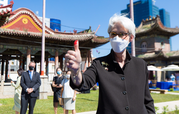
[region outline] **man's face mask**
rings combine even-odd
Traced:
[[[29,66],[29,70],[34,70],[34,67],[33,66]]]

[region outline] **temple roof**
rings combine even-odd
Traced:
[[[0,26],[1,26],[6,22],[8,21],[9,16],[13,14],[12,11],[12,7],[14,3],[12,0],[9,5],[5,6],[0,6]]]
[[[177,51],[163,52],[165,51],[159,50],[161,51],[157,51],[150,53],[141,54],[136,57],[141,58],[145,60],[152,59],[157,59],[155,58],[160,59],[162,58],[163,59],[167,59],[178,58],[179,56],[179,50]]]
[[[178,34],[179,34],[179,28],[175,27],[177,28],[169,28],[164,26],[161,21],[159,16],[158,15],[155,19],[155,17],[147,19],[142,21],[140,25],[136,30],[136,37],[147,36],[147,35],[151,35],[151,33],[154,34],[158,35],[162,35],[170,37],[175,35]]]
[[[42,23],[39,19],[31,10],[24,8],[20,8],[12,12],[13,14],[12,16],[11,14],[7,22],[4,23],[0,28],[0,36],[4,38],[11,38],[22,40],[32,40],[37,41],[39,42],[42,38]],[[46,26],[45,27],[45,36],[46,42],[54,44],[60,44],[58,43],[65,45],[73,45],[73,43],[75,40],[79,40],[80,44],[80,46],[91,48],[95,48],[95,47],[99,46],[108,42],[108,39],[100,36],[96,36],[95,33],[87,29],[89,31],[84,31],[77,33],[78,32],[74,30],[73,33],[71,33],[55,31]]]

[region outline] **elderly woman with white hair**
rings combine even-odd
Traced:
[[[91,66],[82,74],[80,71],[80,66],[81,58],[78,41],[75,41],[74,46],[75,51],[69,50],[65,56],[66,60],[66,64],[71,71],[72,71],[70,84],[73,89],[80,91],[86,90],[92,87],[98,82],[99,84],[99,100],[98,105],[97,114],[155,114],[154,102],[150,94],[148,83],[148,74],[147,65],[145,61],[139,58],[133,57],[129,53],[126,49],[128,45],[135,37],[135,25],[129,18],[115,14],[110,18],[108,27],[109,39],[112,48],[110,54],[106,56],[98,58],[93,61]]]

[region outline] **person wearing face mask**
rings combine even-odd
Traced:
[[[64,90],[63,91],[62,98],[64,98],[64,105],[65,113],[63,114],[68,114],[68,111],[71,110],[72,110],[72,114],[76,114],[75,106],[76,100],[76,91],[71,88],[69,84],[71,71],[67,71],[66,75],[61,84],[63,86]]]
[[[61,90],[62,86],[61,83],[64,78],[63,74],[62,76],[62,72],[59,66],[56,70],[57,76],[56,75],[53,79],[52,86],[56,88],[54,92],[53,101],[54,110],[55,114],[57,114],[57,108],[59,104],[59,99],[61,95]]]
[[[26,114],[27,108],[29,103],[29,113],[27,114],[33,114],[33,111],[35,106],[36,100],[39,95],[39,88],[41,84],[40,74],[34,71],[35,65],[35,63],[34,62],[30,62],[29,66],[29,70],[27,72],[23,72],[21,77],[21,81],[20,84],[22,88],[21,97],[21,107],[20,114]]]
[[[110,18],[108,27],[109,39],[112,48],[110,54],[106,56],[95,59],[85,72],[82,74],[80,70],[81,57],[79,47],[78,41],[74,41],[74,50],[69,50],[65,56],[66,64],[67,66],[72,72],[70,80],[70,86],[74,89],[79,91],[83,91],[87,90],[92,87],[98,82],[99,84],[99,96],[97,114],[155,114],[154,101],[150,94],[148,83],[148,74],[147,65],[145,61],[139,58],[133,57],[129,53],[126,49],[128,45],[135,37],[135,24],[129,18],[115,14]]]
[[[20,85],[21,75],[23,71],[24,73],[23,69],[20,68],[19,70],[18,68],[17,72],[18,76],[16,84],[12,81],[11,80],[11,84],[15,89],[14,99],[14,103],[13,110],[15,110],[15,113],[18,114],[19,114],[21,106],[21,95],[22,87]]]

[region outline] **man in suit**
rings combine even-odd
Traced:
[[[21,107],[20,114],[26,114],[28,104],[29,102],[29,114],[33,114],[33,110],[36,102],[36,100],[39,95],[39,88],[41,84],[40,74],[34,71],[35,65],[35,63],[34,62],[30,62],[29,66],[29,70],[25,72],[23,72],[21,78],[21,82],[20,84],[22,88],[21,99]]]

